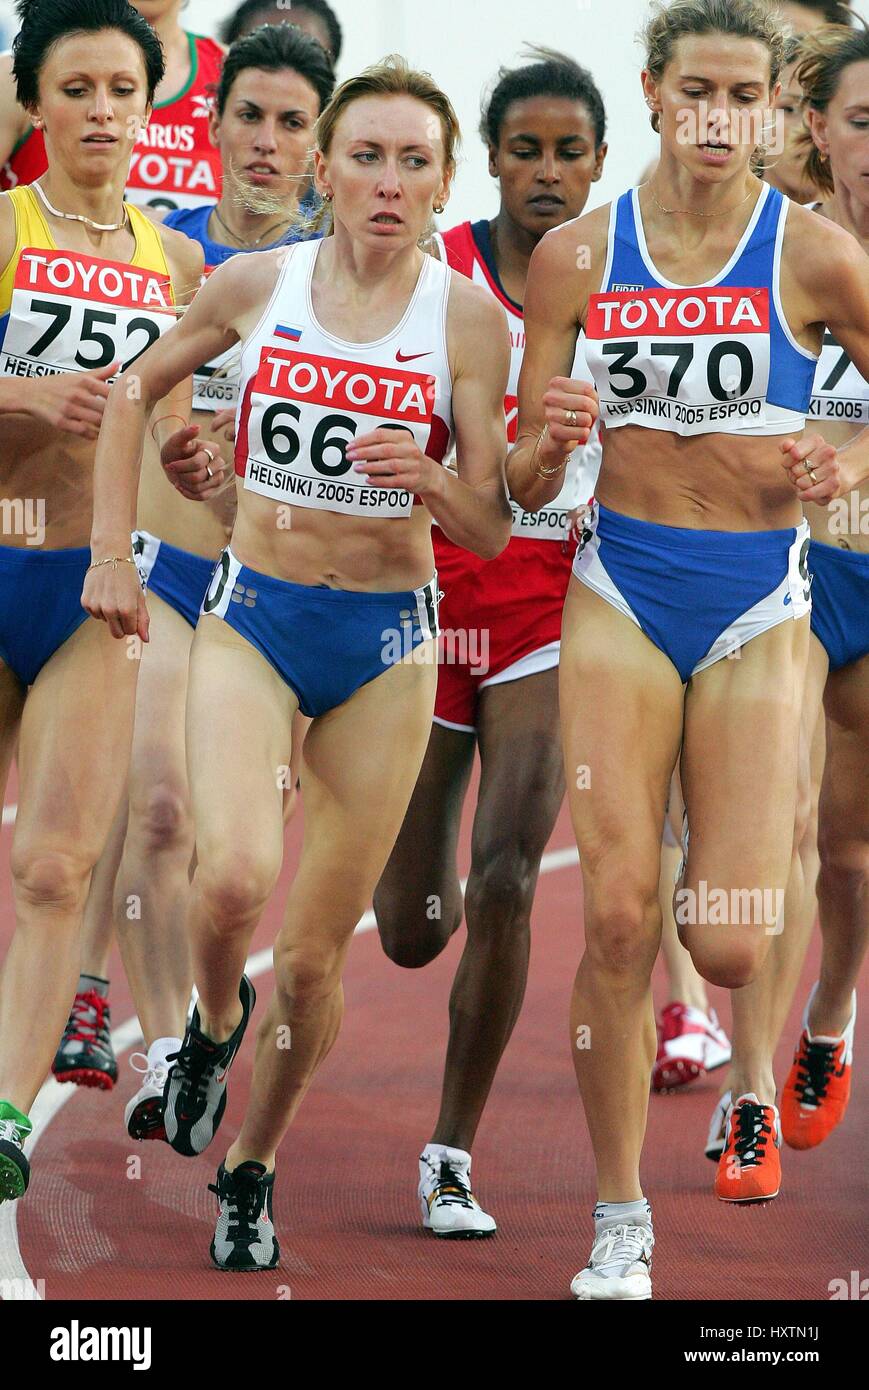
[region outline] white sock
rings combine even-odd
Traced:
[[[609,1227],[616,1225],[652,1225],[651,1207],[645,1197],[633,1201],[618,1203],[598,1201],[594,1210],[595,1227],[598,1234]]]

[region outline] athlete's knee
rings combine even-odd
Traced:
[[[729,989],[743,988],[757,978],[767,954],[771,939],[762,927],[742,928],[705,926],[691,930],[685,938],[696,971],[710,984]]]
[[[149,855],[174,850],[182,850],[189,854],[192,850],[193,838],[192,816],[188,798],[183,787],[169,778],[155,783],[140,795],[131,798],[128,837],[137,839],[144,853]]]
[[[528,929],[534,891],[540,860],[537,854],[518,845],[503,845],[490,849],[483,848],[476,857],[469,877],[465,898],[465,908],[469,934],[510,935]]]
[[[650,978],[660,943],[660,911],[656,888],[651,885],[644,886],[627,881],[612,884],[602,893],[598,887],[594,893],[595,907],[586,914],[586,952],[591,964],[616,980],[630,981]]]
[[[373,907],[383,950],[391,961],[402,968],[417,969],[425,967],[440,954],[462,921],[461,899],[455,908],[444,900],[443,893],[424,894],[417,885],[409,885],[407,892],[398,892],[380,883],[373,896]]]
[[[201,857],[197,867],[195,885],[210,927],[217,931],[225,930],[231,932],[235,926],[257,918],[265,907],[276,884],[280,868],[269,856],[252,850],[237,849],[214,858]]]
[[[13,848],[11,867],[15,899],[19,908],[40,909],[66,915],[83,911],[94,857],[84,854],[67,852],[36,845]]]
[[[837,818],[833,821],[826,820],[819,830],[818,847],[820,860],[821,882],[831,883],[840,888],[847,886],[851,891],[861,892],[869,886],[869,839],[854,834],[853,828]]]
[[[302,941],[283,944],[279,939],[274,950],[274,970],[276,987],[284,997],[290,1018],[305,1016],[311,1009],[330,995],[341,982],[341,960],[338,948],[331,944]]]

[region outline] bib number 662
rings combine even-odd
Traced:
[[[357,434],[357,420],[347,415],[336,413],[322,417],[314,428],[307,446],[311,463],[316,472],[325,477],[334,478],[342,476],[352,469],[352,462],[346,458],[346,447]],[[302,440],[299,433],[290,421],[298,425],[301,419],[300,408],[284,401],[269,406],[262,414],[261,427],[263,446],[270,461],[277,466],[290,466],[297,460],[302,448]],[[407,427],[393,422],[383,422],[370,428],[390,429],[413,434]]]

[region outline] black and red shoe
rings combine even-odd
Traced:
[[[77,1085],[110,1091],[118,1080],[118,1068],[111,1041],[110,1008],[106,997],[92,989],[76,993],[71,1012],[52,1066],[52,1072],[57,1082],[71,1082]]]

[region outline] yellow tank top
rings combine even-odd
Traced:
[[[13,201],[17,245],[0,278],[0,374],[32,377],[68,371],[85,371],[117,363],[124,370],[176,321],[175,299],[169,269],[157,227],[134,206],[126,205],[136,248],[131,262],[111,261],[82,252],[57,247],[33,188],[21,185],[4,195]]]

